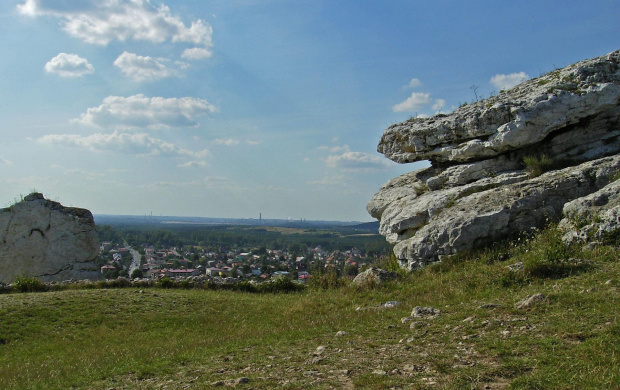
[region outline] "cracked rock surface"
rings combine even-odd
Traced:
[[[411,269],[439,260],[444,256],[540,227],[550,221],[562,219],[564,204],[597,192],[617,178],[620,170],[620,50],[603,56],[579,62],[523,83],[498,95],[463,106],[450,114],[409,120],[389,127],[384,132],[377,149],[394,162],[403,163],[430,160],[431,167],[405,174],[386,183],[367,205],[368,212],[380,221],[380,232],[391,243],[403,267]],[[540,160],[544,156],[551,163],[535,176],[525,162],[529,157]],[[617,210],[611,210],[609,219],[616,218]]]
[[[60,203],[47,200],[39,193],[32,193],[24,198],[24,200],[8,208],[0,209],[0,283],[12,283],[17,276],[34,277],[46,282],[73,279],[97,279],[98,270],[94,262],[99,250],[99,244],[93,217],[89,210],[78,208],[64,207]]]

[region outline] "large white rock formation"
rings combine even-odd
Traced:
[[[546,222],[561,219],[565,203],[599,191],[615,179],[620,167],[620,50],[607,55],[577,63],[523,83],[496,96],[463,106],[451,114],[410,120],[392,126],[385,130],[377,150],[400,164],[430,159],[431,167],[403,175],[386,183],[367,205],[368,212],[380,221],[380,232],[395,246],[394,250],[403,267],[415,268],[475,246],[492,242],[511,235],[543,226]],[[529,157],[542,158],[548,158],[544,174],[534,177],[524,162]]]
[[[33,193],[11,207],[0,210],[0,283],[11,283],[19,276],[38,278],[43,281],[59,281],[69,279],[96,279],[98,275],[97,268],[93,261],[98,254],[99,245],[93,217],[90,211],[85,209],[65,207],[58,203],[45,199],[41,193]]]

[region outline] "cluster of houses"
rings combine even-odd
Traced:
[[[345,268],[356,270],[360,263],[366,261],[366,257],[363,252],[355,248],[345,251],[333,251],[329,253],[318,247],[304,250],[305,256],[300,256],[285,250],[267,250],[248,252],[235,251],[225,247],[220,247],[216,249],[205,249],[192,247],[188,250],[183,250],[179,248],[157,249],[153,246],[148,244],[142,244],[143,253],[140,268],[142,276],[146,278],[157,279],[165,277],[174,278],[185,278],[195,276],[249,278],[263,280],[281,277],[294,278],[303,283],[307,282],[312,277],[311,270],[317,267],[331,267],[341,270]],[[105,241],[101,246],[101,252],[106,258],[110,258],[109,263],[101,266],[102,275],[118,267],[128,249]]]

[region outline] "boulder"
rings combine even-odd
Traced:
[[[45,199],[41,193],[33,193],[25,197],[22,201],[0,211],[0,283],[12,283],[18,276],[35,277],[46,282],[73,279],[96,279],[99,274],[98,269],[93,260],[98,256],[99,244],[93,217],[89,210],[63,206],[59,203]]]
[[[411,269],[439,260],[444,256],[535,229],[562,218],[565,204],[597,192],[611,183],[620,170],[620,50],[607,55],[577,63],[525,82],[496,96],[461,107],[451,114],[412,119],[392,126],[385,130],[377,150],[400,164],[430,159],[431,167],[405,174],[386,183],[367,205],[368,212],[380,221],[380,232],[391,243],[403,267]],[[602,210],[608,223],[604,229],[617,229],[617,211],[611,203],[609,210]]]
[[[395,273],[391,272],[378,268],[370,267],[370,268],[359,274],[352,280],[353,285],[360,286],[364,287],[377,286],[387,281],[396,279],[399,276]]]

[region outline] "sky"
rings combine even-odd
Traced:
[[[86,208],[97,214],[191,216],[233,218],[264,218],[353,221],[372,221],[364,206],[388,179],[429,165],[425,162],[402,165],[390,161],[375,151],[384,128],[409,118],[450,112],[461,104],[489,95],[568,64],[620,50],[620,1],[550,1],[280,0],[2,0],[0,8],[0,208],[35,190],[65,205]]]

